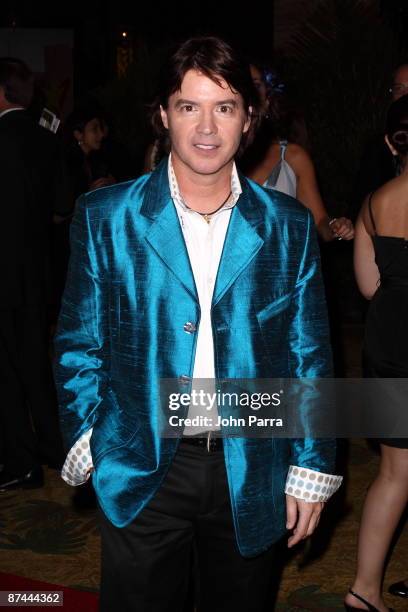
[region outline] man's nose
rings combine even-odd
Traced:
[[[199,122],[197,126],[197,131],[202,134],[208,135],[213,134],[217,132],[217,127],[215,119],[213,114],[210,110],[209,112],[203,111],[200,116]]]

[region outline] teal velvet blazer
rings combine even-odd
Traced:
[[[178,440],[159,437],[159,379],[192,376],[197,334],[186,333],[182,327],[189,321],[200,324],[200,306],[182,232],[169,189],[166,159],[151,175],[86,194],[79,199],[71,231],[72,254],[56,340],[56,378],[60,404],[61,423],[67,449],[92,426],[91,449],[95,469],[93,480],[97,497],[107,517],[119,528],[130,523],[151,499],[163,480],[177,450]],[[326,311],[315,229],[310,212],[292,198],[261,187],[241,176],[242,193],[232,212],[214,290],[212,312],[216,376],[222,378],[326,377],[331,375],[331,359]],[[333,473],[335,441],[326,439],[259,439],[225,438],[224,451],[237,543],[243,556],[254,556],[284,535],[286,514],[284,488],[289,464]]]

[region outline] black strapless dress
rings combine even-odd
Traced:
[[[366,321],[363,354],[363,368],[365,377],[394,378],[408,378],[408,239],[375,235],[373,239],[376,263],[379,269],[381,278],[380,285],[372,299],[369,308]],[[399,448],[408,448],[408,438],[392,439],[380,439],[380,443]]]

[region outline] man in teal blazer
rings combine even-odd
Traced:
[[[335,443],[328,439],[212,438],[209,431],[194,437],[186,428],[182,439],[160,437],[160,379],[177,379],[183,391],[195,378],[290,378],[331,376],[331,364],[326,313],[315,231],[310,213],[294,199],[266,190],[237,174],[233,158],[253,127],[257,99],[247,65],[221,40],[212,37],[189,39],[168,59],[156,113],[171,141],[171,153],[150,176],[88,193],[79,200],[72,228],[72,257],[56,341],[57,359],[56,375],[61,407],[61,423],[69,453],[62,473],[67,482],[79,485],[90,471],[101,510],[102,555],[101,610],[181,610],[187,582],[191,549],[194,542],[200,571],[199,611],[261,610],[265,599],[274,543],[290,528],[289,546],[313,533],[324,502],[337,485],[333,475]]]

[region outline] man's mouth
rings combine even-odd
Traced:
[[[194,144],[195,147],[200,149],[203,150],[214,150],[218,148],[218,145],[214,145],[197,143],[198,144]]]

